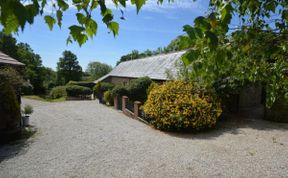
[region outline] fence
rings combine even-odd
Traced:
[[[138,101],[134,101],[134,102],[130,100],[129,99],[127,96],[122,96],[121,100],[120,99],[120,97],[114,97],[114,108],[118,110],[121,108],[122,112],[126,115],[132,118],[137,119],[145,123],[149,123],[145,120],[146,117],[144,111],[141,109],[140,108],[142,104],[142,103]],[[120,103],[121,103],[121,107],[120,104]]]

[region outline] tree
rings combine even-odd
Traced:
[[[25,67],[20,72],[20,73],[26,81],[28,79],[33,86],[33,92],[36,94],[42,94],[46,91],[43,85],[43,81],[45,80],[45,76],[43,72],[43,67],[40,55],[36,54],[33,50],[29,45],[30,44],[22,43],[18,43],[17,45],[17,40],[10,35],[5,35],[4,33],[0,32],[0,50],[6,54],[12,57],[25,64]]]
[[[88,65],[88,66],[86,70],[87,73],[90,74],[92,80],[95,80],[109,73],[112,69],[112,67],[104,63],[96,62],[90,62]]]
[[[46,89],[49,90],[56,86],[57,82],[57,76],[56,72],[52,69],[47,67],[43,67],[44,79],[43,84]]]
[[[114,36],[118,34],[119,29],[119,25],[115,20],[111,9],[107,8],[105,0],[74,0],[70,1],[62,0],[1,0],[0,3],[1,14],[0,18],[0,22],[4,29],[6,33],[10,33],[17,32],[19,29],[24,30],[26,23],[33,24],[35,17],[39,15],[44,15],[44,20],[47,24],[51,31],[56,22],[60,28],[62,25],[62,19],[65,12],[70,8],[74,8],[78,11],[75,15],[78,21],[77,24],[69,26],[70,33],[67,39],[67,43],[72,42],[72,40],[76,41],[80,46],[88,40],[88,38],[93,38],[96,34],[98,25],[94,17],[95,11],[99,11],[102,18],[103,23],[110,29]],[[126,7],[126,0],[113,0],[114,5],[119,8],[122,15],[121,19],[124,19],[122,9]],[[130,0],[131,4],[136,6],[137,12],[139,12],[140,8],[145,4],[146,0]],[[50,8],[54,13],[51,15],[47,15],[43,12],[45,8]],[[158,0],[161,4],[164,0]]]
[[[183,30],[187,33],[187,37],[183,38],[181,42],[188,43],[190,47],[187,53],[182,57],[182,61],[188,66],[192,66],[191,74],[191,78],[209,87],[215,87],[216,81],[224,78],[228,81],[222,87],[234,88],[240,87],[250,82],[260,81],[265,87],[266,95],[266,106],[271,107],[276,100],[284,97],[288,102],[288,77],[287,70],[288,64],[287,60],[288,48],[288,0],[260,0],[248,1],[236,0],[228,1],[210,0],[210,10],[207,16],[199,16],[194,21],[194,26],[185,25]],[[232,16],[238,16],[240,20],[239,25],[235,28],[230,27]]]
[[[58,63],[57,64],[57,80],[58,84],[63,84],[61,85],[68,83],[70,80],[77,81],[81,80],[82,74],[82,69],[77,60],[77,56],[70,51],[65,51],[61,54],[63,54],[63,57],[60,58]]]
[[[2,32],[0,32],[0,50],[6,54],[12,57],[12,58],[19,59],[19,56],[17,54],[17,50],[18,46],[17,45],[17,41],[16,39],[11,36],[13,35],[6,35]]]

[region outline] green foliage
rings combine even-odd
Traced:
[[[18,60],[21,62],[25,64],[24,72],[23,73],[23,77],[25,80],[29,80],[33,87],[33,93],[38,94],[44,94],[45,92],[44,84],[45,78],[46,72],[45,74],[45,69],[42,64],[42,61],[40,55],[36,54],[33,50],[28,44],[20,43],[18,44],[17,45],[17,50]]]
[[[14,92],[19,90],[23,84],[23,82],[24,82],[22,78],[16,70],[10,67],[0,67],[0,85],[6,85],[7,82],[11,87],[13,87]]]
[[[50,92],[49,96],[53,99],[64,97],[65,98],[67,97],[66,86],[59,86],[52,88],[52,90]]]
[[[158,87],[158,84],[156,82],[152,82],[147,89],[147,93],[146,91],[147,95],[148,96],[150,92],[151,92],[153,88]]]
[[[42,65],[41,57],[37,54],[34,53],[34,52],[28,44],[20,43],[17,44],[17,40],[10,35],[4,35],[6,34],[0,32],[0,50],[6,54],[12,57],[25,64],[25,68],[24,66],[22,70],[18,70],[23,77],[28,83],[30,82],[33,88],[33,93],[38,94],[43,94],[48,90],[52,88],[52,86],[55,86],[56,80],[56,75],[54,71],[52,69],[46,68]]]
[[[210,128],[214,127],[222,111],[219,103],[217,99],[210,93],[196,86],[192,83],[181,81],[173,81],[167,82],[165,84],[154,87],[149,94],[148,99],[144,105],[144,112],[148,117],[150,122],[154,127],[162,130],[175,131],[198,131],[203,129]]]
[[[22,111],[23,114],[25,115],[29,115],[33,113],[33,107],[30,105],[25,105],[23,110]]]
[[[111,91],[111,92],[113,96],[117,96],[121,97],[129,94],[128,93],[128,92],[125,86],[121,85],[116,85]]]
[[[96,94],[103,93],[106,91],[111,90],[113,89],[115,85],[111,83],[105,82],[99,82],[95,85],[94,89],[93,89]]]
[[[96,21],[95,12],[100,12],[100,16],[102,17],[102,21],[113,34],[114,36],[118,34],[119,28],[119,24],[114,20],[114,16],[111,9],[107,8],[107,1],[82,0],[84,1],[76,0],[72,0],[71,4],[64,0],[56,0],[51,8],[47,0],[33,0],[29,1],[9,0],[4,0],[0,2],[1,16],[0,21],[6,33],[10,33],[17,32],[20,28],[23,32],[26,23],[33,24],[34,20],[36,16],[44,14],[44,9],[49,8],[53,12],[52,15],[45,15],[43,19],[48,26],[51,31],[56,23],[61,27],[64,14],[71,8],[78,10],[75,14],[77,19],[77,23],[73,24],[68,27],[70,32],[66,42],[72,42],[72,39],[77,42],[80,46],[88,40],[88,38],[92,38],[96,35],[98,24]],[[131,4],[135,5],[138,13],[141,7],[145,4],[146,0],[131,0]],[[115,7],[120,8],[126,8],[126,1],[120,0],[113,0]],[[124,19],[123,15],[123,11],[121,10],[122,14],[121,19]]]
[[[92,94],[92,90],[90,88],[81,86],[73,85],[70,85],[66,86],[67,97],[68,96],[74,97],[85,96],[90,95]]]
[[[18,75],[16,71],[10,68],[3,68],[5,69],[0,69],[0,79],[1,77],[0,84],[0,129],[13,129],[19,126],[19,122],[21,117],[20,108],[19,104],[16,97],[16,93],[21,85],[22,85],[22,81],[20,76]]]
[[[96,62],[90,62],[88,65],[87,69],[86,70],[87,73],[90,74],[91,78],[91,80],[96,80],[101,77],[109,73],[112,69],[112,67],[104,63]]]
[[[104,100],[107,104],[108,102],[108,105],[112,105],[113,107],[114,101],[113,96],[111,91],[109,90],[107,91],[105,91],[104,94]]]
[[[90,88],[90,90],[91,88],[92,90],[95,85],[95,83],[90,81],[70,81],[65,85],[76,85]]]
[[[147,97],[147,90],[152,82],[152,80],[148,77],[141,77],[143,78],[134,79],[129,81],[128,85],[126,87],[128,94],[129,99],[133,101],[140,101],[144,103],[146,101]]]
[[[1,114],[0,121],[0,129],[11,129],[16,128],[19,124],[20,118],[21,116],[20,111],[20,107],[18,102],[17,101],[15,93],[12,87],[12,86],[7,83],[5,84],[0,86],[0,116]]]
[[[57,80],[58,84],[65,84],[72,80],[73,81],[78,81],[81,79],[82,75],[82,69],[77,60],[77,56],[70,51],[64,51],[63,53],[63,57],[60,58],[58,63],[57,64]]]
[[[281,97],[288,99],[288,82],[286,69],[288,65],[287,60],[287,30],[288,26],[286,16],[286,8],[288,5],[288,1],[283,0],[263,1],[258,0],[252,1],[226,1],[210,0],[211,10],[207,16],[200,16],[194,20],[194,26],[184,25],[184,31],[188,34],[190,48],[181,60],[188,66],[192,66],[190,73],[191,80],[196,81],[208,88],[215,86],[215,81],[223,79],[229,80],[221,87],[234,88],[239,88],[249,83],[260,82],[264,85],[266,93],[266,106],[271,107],[276,100]],[[241,26],[228,33],[230,23],[233,15],[238,17],[242,20]],[[266,20],[273,16],[273,21]],[[187,39],[181,42],[187,44]]]

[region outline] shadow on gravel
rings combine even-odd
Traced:
[[[241,134],[241,130],[239,129],[245,128],[249,128],[257,130],[269,131],[276,130],[281,130],[288,131],[288,123],[280,123],[263,120],[257,119],[250,119],[242,118],[238,116],[230,116],[227,118],[223,118],[219,120],[216,126],[216,128],[207,130],[197,133],[183,133],[167,132],[165,133],[169,135],[175,137],[187,139],[213,139],[227,133],[230,134]]]
[[[37,131],[37,129],[31,126],[22,130],[22,132],[21,136],[17,140],[11,141],[7,143],[0,143],[0,163],[5,160],[13,157],[20,154],[24,154],[25,153],[24,149],[30,142],[28,139],[32,137]]]

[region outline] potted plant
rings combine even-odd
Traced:
[[[24,109],[22,109],[23,116],[22,119],[23,124],[24,128],[25,126],[29,126],[29,118],[31,113],[32,115],[33,111],[33,107],[30,105],[25,105]]]

